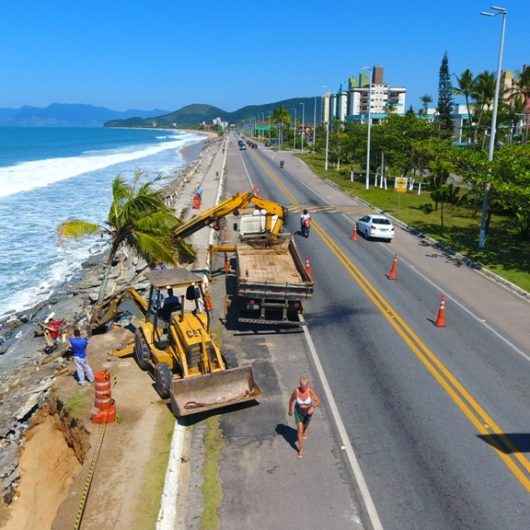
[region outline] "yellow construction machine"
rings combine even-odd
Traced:
[[[170,398],[172,410],[177,417],[186,416],[256,399],[262,393],[255,381],[250,367],[228,369],[226,360],[211,336],[209,302],[205,295],[202,277],[186,270],[176,268],[145,273],[150,285],[149,295],[147,300],[133,288],[126,291],[144,315],[136,330],[134,346],[128,351],[122,351],[121,355],[134,352],[135,358],[140,368],[151,371],[157,391],[163,399]],[[106,318],[117,309],[123,294],[106,311]]]
[[[281,234],[286,217],[286,210],[281,204],[260,197],[252,191],[238,193],[217,205],[198,214],[180,225],[174,232],[175,239],[182,239],[207,226],[219,227],[219,220],[231,214],[251,213],[251,215],[242,216],[241,222],[245,221],[247,234],[252,231],[256,237],[262,236],[275,238]],[[253,212],[244,212],[252,207]]]

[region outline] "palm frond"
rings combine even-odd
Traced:
[[[160,238],[147,233],[136,230],[130,237],[134,241],[134,245],[138,253],[149,263],[154,263],[161,262],[175,265],[178,264],[178,259],[169,239]]]
[[[70,219],[61,223],[57,228],[58,235],[62,238],[80,238],[97,233],[101,228],[98,224],[79,219]]]

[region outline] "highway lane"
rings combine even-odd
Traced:
[[[306,317],[351,439],[356,450],[385,528],[527,528],[530,517],[528,497],[528,462],[524,454],[528,447],[529,364],[457,306],[449,306],[448,328],[437,330],[428,319],[434,317],[439,293],[413,271],[401,266],[398,282],[390,282],[383,276],[389,265],[389,254],[380,245],[364,241],[350,242],[351,224],[341,213],[316,216],[322,237],[314,232],[308,240],[296,238],[302,253],[311,257],[317,283],[315,297],[306,307]],[[322,201],[286,170],[282,171],[259,152],[247,151],[243,156],[252,181],[269,197],[284,202],[323,205]],[[433,357],[425,357],[423,349],[412,346],[396,331],[367,294],[370,286],[375,287],[413,330]],[[521,434],[515,441],[523,451],[497,451],[476,435],[482,433],[496,443],[491,433],[502,431]],[[347,265],[349,260],[369,283],[362,288]],[[298,229],[296,215],[289,222],[290,231]],[[333,241],[346,259],[339,260]],[[438,358],[448,369],[435,365]]]

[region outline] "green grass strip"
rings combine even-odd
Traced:
[[[445,205],[444,226],[440,223],[440,212],[433,209],[434,205],[429,192],[425,190],[419,197],[416,192],[398,193],[391,189],[386,190],[373,187],[366,191],[363,176],[351,184],[349,177],[351,165],[338,170],[331,164],[325,173],[323,159],[317,155],[311,153],[297,156],[306,162],[313,172],[322,178],[330,180],[335,183],[346,193],[356,196],[381,209],[453,249],[479,262],[506,279],[530,292],[530,242],[521,238],[516,231],[515,223],[507,216],[492,215],[490,233],[486,249],[478,249],[479,212],[463,206]]]
[[[205,458],[203,466],[203,481],[202,486],[203,506],[203,510],[201,518],[201,530],[218,530],[220,526],[220,520],[218,511],[222,501],[223,495],[220,479],[219,470],[219,464],[222,450],[224,443],[222,433],[220,426],[220,421],[218,416],[211,416],[206,423],[206,431],[204,436],[205,454]]]

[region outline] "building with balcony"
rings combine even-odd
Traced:
[[[390,86],[384,82],[384,68],[376,65],[372,70],[371,74],[363,70],[358,76],[351,76],[348,80],[348,90],[343,90],[341,86],[336,94],[325,94],[322,98],[323,111],[322,116],[323,123],[328,123],[328,120],[338,119],[342,122],[349,121],[356,121],[365,122],[368,118],[369,103],[373,121],[379,121],[386,118],[388,114],[393,113],[404,115],[406,111],[406,88]],[[370,88],[370,74],[372,83]]]

